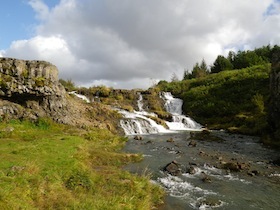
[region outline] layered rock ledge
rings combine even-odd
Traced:
[[[57,67],[48,62],[42,61],[21,60],[10,58],[0,58],[0,112],[0,118],[27,118],[36,119],[39,117],[43,117],[47,116],[59,121],[67,123],[67,119],[65,117],[67,114],[67,102],[66,98],[67,94],[63,86],[58,82],[58,72]]]

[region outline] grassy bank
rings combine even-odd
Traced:
[[[123,165],[132,161],[138,161],[142,158],[137,155],[126,154],[120,153],[120,149],[127,139],[112,134],[105,130],[84,130],[62,125],[55,124],[48,120],[39,120],[36,124],[25,121],[0,122],[0,209],[103,209],[150,209],[161,202],[162,192],[160,188],[151,184],[148,176],[138,177],[120,169]]]
[[[259,134],[266,128],[266,108],[268,103],[269,89],[269,79],[270,65],[266,64],[238,70],[223,71],[219,73],[213,74],[200,78],[183,80],[183,81],[167,83],[168,82],[160,82],[158,86],[162,91],[169,91],[178,97],[182,98],[184,101],[183,109],[185,114],[189,115],[201,123],[215,129],[227,129],[233,132],[236,132],[248,134]]]

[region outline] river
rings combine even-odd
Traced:
[[[126,169],[133,173],[141,174],[146,173],[151,173],[151,181],[163,187],[167,193],[165,197],[165,204],[158,208],[161,210],[216,209],[225,209],[229,210],[244,209],[280,209],[280,171],[279,166],[272,164],[271,161],[279,158],[279,152],[265,147],[260,143],[257,137],[229,134],[222,131],[213,131],[201,136],[201,132],[182,131],[171,133],[142,135],[142,140],[135,140],[132,135],[128,137],[129,139],[124,149],[125,152],[143,154],[143,161],[128,165]],[[164,167],[173,161],[181,171],[177,176],[171,174],[167,171],[163,171]]]

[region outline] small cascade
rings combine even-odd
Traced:
[[[120,124],[124,131],[126,135],[146,134],[161,133],[165,133],[169,131],[162,126],[163,125],[158,125],[155,121],[145,116],[146,112],[142,112],[144,113],[133,111],[135,112],[130,112],[123,110],[118,110],[124,117],[125,118],[120,121]],[[153,113],[150,114],[153,115]]]
[[[79,98],[87,102],[88,103],[92,102],[91,101],[89,98],[83,95],[79,94],[75,91],[71,91],[70,93],[69,91],[69,94],[74,95]]]
[[[170,130],[198,130],[202,128],[202,126],[189,117],[183,115],[182,113],[182,109],[183,101],[180,99],[172,97],[174,96],[169,92],[163,92],[161,95],[161,96],[165,101],[165,107],[166,111],[172,114],[172,122],[166,122],[166,123]]]
[[[137,103],[138,107],[138,111],[129,112],[124,110],[117,110],[122,114],[124,118],[119,122],[124,131],[126,135],[148,134],[161,133],[165,133],[184,130],[197,130],[201,129],[201,125],[200,125],[190,118],[182,115],[182,107],[183,101],[180,99],[174,98],[171,93],[161,93],[161,97],[165,102],[165,108],[168,112],[172,114],[172,122],[165,121],[166,125],[167,125],[168,129],[165,128],[161,125],[157,124],[154,120],[148,117],[158,117],[155,113],[148,112],[144,110],[143,105],[143,97],[139,92],[139,97]]]
[[[140,112],[144,111],[143,106],[143,97],[141,93],[138,93],[139,97],[137,103],[139,112]]]
[[[174,115],[182,115],[182,109],[183,101],[180,99],[172,97],[174,96],[169,92],[162,92],[161,97],[162,98],[165,100],[165,107],[166,111]]]

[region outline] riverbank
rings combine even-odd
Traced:
[[[113,135],[109,131],[100,129],[85,129],[53,123],[51,120],[41,119],[35,123],[15,120],[0,123],[0,209],[115,209],[151,209],[161,203],[162,191],[158,186],[151,184],[149,176],[136,176],[122,170],[123,165],[131,162],[140,161],[142,156],[134,154],[122,153],[120,150],[126,142],[126,138]]]

